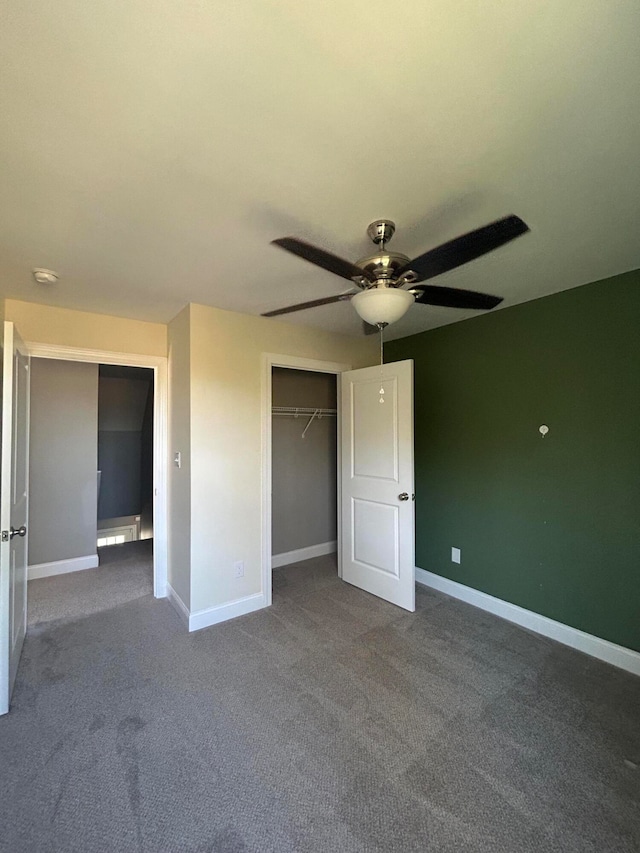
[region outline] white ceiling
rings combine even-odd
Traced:
[[[344,291],[348,283],[268,244],[274,237],[292,235],[313,241],[353,261],[367,252],[366,224],[377,217],[391,217],[399,226],[391,247],[412,256],[500,216],[515,212],[531,226],[531,233],[496,252],[437,279],[437,283],[496,293],[514,304],[640,266],[640,50],[640,4],[635,0],[493,0],[416,0],[392,4],[378,0],[329,0],[314,4],[291,0],[56,0],[5,0],[0,40],[0,295],[31,301],[166,322],[189,300],[251,314]],[[292,315],[289,320],[351,334],[361,331],[354,309],[343,303]],[[469,312],[415,306],[388,334],[391,339],[470,316]],[[54,268],[62,277],[49,291],[33,282],[30,272],[34,266]]]

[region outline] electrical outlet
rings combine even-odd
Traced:
[[[240,578],[244,576],[244,561],[235,561],[234,566],[235,578]]]
[[[455,547],[451,547],[451,561],[460,565],[461,561],[461,550]]]

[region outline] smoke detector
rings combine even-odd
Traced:
[[[35,281],[40,284],[53,284],[57,282],[59,278],[58,274],[56,272],[42,268],[34,268],[32,272]]]

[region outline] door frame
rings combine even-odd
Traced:
[[[261,473],[262,487],[262,522],[261,541],[262,559],[261,584],[265,607],[272,604],[272,413],[272,369],[276,367],[331,374],[336,375],[337,396],[337,510],[338,574],[341,578],[341,449],[339,440],[341,420],[340,395],[340,373],[353,369],[350,364],[317,360],[288,355],[262,353],[261,407],[262,435]]]
[[[153,590],[155,598],[164,598],[167,594],[168,566],[167,485],[168,459],[168,361],[167,357],[114,352],[24,341],[30,357],[102,364],[119,365],[154,369],[153,450],[153,514],[154,536],[153,559],[154,575]]]

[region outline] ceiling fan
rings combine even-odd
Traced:
[[[272,243],[310,262],[354,283],[357,289],[345,293],[297,304],[266,312],[261,316],[270,317],[342,301],[351,301],[359,315],[365,322],[365,333],[372,333],[401,318],[413,302],[423,304],[466,309],[489,310],[502,303],[502,298],[466,290],[421,283],[469,262],[507,243],[528,231],[528,226],[518,216],[510,215],[447,242],[411,260],[403,254],[386,250],[386,246],[395,232],[395,223],[385,219],[376,220],[368,226],[367,234],[378,248],[373,254],[361,259],[354,264],[313,245],[294,237],[275,239]]]

